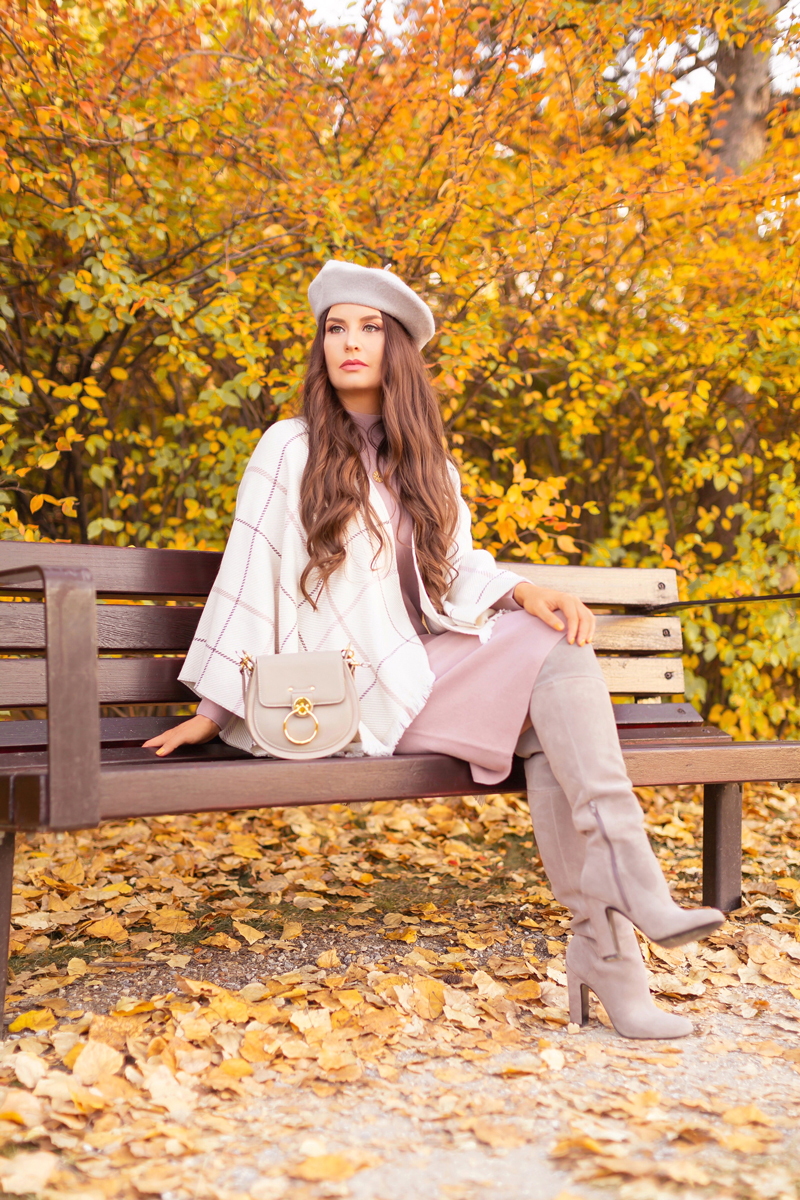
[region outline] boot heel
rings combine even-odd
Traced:
[[[569,1018],[571,1023],[584,1027],[589,1023],[589,988],[574,973],[571,969],[567,967],[568,992],[569,1004]]]
[[[592,934],[599,957],[605,960],[612,960],[621,957],[613,920],[613,910],[602,901],[590,900],[586,896],[587,915],[591,924]]]

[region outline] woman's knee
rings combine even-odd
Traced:
[[[566,638],[562,638],[547,655],[537,678],[536,685],[553,682],[559,679],[580,677],[604,680],[602,672],[593,647],[588,643],[581,646],[576,643],[570,645]]]

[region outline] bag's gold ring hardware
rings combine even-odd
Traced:
[[[341,651],[342,656],[346,664],[350,669],[353,675],[355,672],[355,667],[364,666],[367,664],[357,661],[354,650],[352,646],[348,646],[347,648]]]
[[[313,704],[310,698],[301,695],[294,698],[292,708],[285,718],[283,724],[284,735],[293,744],[298,746],[309,744],[317,735],[319,728],[319,723],[313,711]],[[297,739],[290,734],[287,729],[287,723],[292,716],[305,717],[310,717],[314,723],[314,728],[310,736],[304,739]]]

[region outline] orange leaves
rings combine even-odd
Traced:
[[[709,173],[709,95],[686,102],[674,88],[688,64],[697,27],[761,43],[771,32],[742,9],[666,3],[631,33],[617,6],[587,5],[556,26],[543,6],[448,4],[417,12],[390,34],[373,21],[361,36],[306,20],[287,0],[254,25],[240,3],[215,10],[159,7],[145,20],[136,4],[43,17],[37,8],[13,13],[24,56],[12,54],[7,111],[0,119],[0,184],[9,203],[5,239],[11,248],[0,318],[18,374],[0,379],[7,499],[0,502],[0,531],[18,538],[92,538],[108,544],[221,548],[228,532],[240,473],[261,432],[296,400],[313,323],[304,297],[310,276],[329,253],[389,264],[432,302],[438,335],[427,352],[483,546],[525,561],[677,565],[688,587],[703,595],[735,578],[762,592],[776,588],[775,563],[796,557],[798,513],[796,250],[800,219],[792,204],[796,115],[790,105],[772,106],[766,154],[746,174],[719,182]],[[778,615],[751,612],[743,625],[697,616],[691,686],[736,736],[790,736],[800,723],[793,677],[795,648]],[[608,80],[608,61],[623,48],[635,89]],[[207,70],[213,40],[237,46],[220,74]],[[710,492],[720,511],[713,530],[703,523]],[[130,82],[123,98],[113,88],[121,71]],[[769,643],[770,666],[757,662]],[[668,65],[659,45],[675,48]]]
[[[752,867],[746,906],[711,940],[675,949],[646,945],[648,974],[658,1003],[701,1019],[707,1035],[667,1044],[626,1042],[600,1026],[607,1018],[593,1000],[589,1028],[569,1026],[563,977],[567,914],[555,901],[535,856],[526,803],[514,796],[369,805],[355,813],[345,805],[251,814],[209,814],[105,825],[99,832],[20,838],[14,920],[88,912],[129,921],[130,947],[96,946],[77,922],[85,947],[45,956],[40,947],[16,961],[9,1002],[31,1006],[13,1021],[0,1112],[13,1151],[8,1170],[57,1144],[60,1165],[42,1193],[50,1197],[75,1194],[73,1175],[105,1164],[122,1190],[156,1196],[168,1188],[196,1196],[230,1170],[262,1169],[265,1138],[270,1146],[269,1174],[251,1189],[257,1198],[301,1185],[316,1197],[376,1164],[386,1187],[415,1168],[406,1150],[410,1138],[421,1151],[466,1150],[488,1175],[497,1152],[516,1192],[524,1193],[533,1151],[552,1154],[569,1190],[588,1180],[643,1180],[644,1190],[706,1187],[706,1180],[751,1178],[754,1155],[791,1156],[794,1132],[780,1097],[792,1094],[800,1057],[800,990],[789,981],[800,954],[788,847],[798,839],[797,807],[790,793],[770,787],[747,790],[745,842]],[[700,810],[692,793],[673,789],[643,794],[652,838],[674,886],[689,905],[699,900],[699,856],[686,837],[696,833]],[[194,931],[155,937],[148,922],[154,895],[174,911],[193,904]],[[225,934],[238,953],[200,931],[233,921],[267,933],[250,946]],[[323,886],[330,905],[320,913],[292,909],[291,895]],[[392,1121],[392,1138],[374,1127],[376,1096]],[[403,850],[403,871],[377,851],[388,844]],[[262,852],[258,859],[232,853],[253,838]],[[418,934],[412,946],[386,936],[406,929]],[[771,1086],[754,1098],[752,1081],[767,1073]]]
[[[128,934],[117,917],[112,915],[90,923],[86,928],[86,932],[89,936],[103,939],[107,939],[117,943],[128,941]]]

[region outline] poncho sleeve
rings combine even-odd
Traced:
[[[179,678],[198,695],[241,717],[244,711],[240,663],[244,652],[252,657],[277,652],[292,630],[281,630],[281,584],[289,570],[293,577],[302,567],[296,553],[297,534],[297,492],[307,445],[304,425],[296,419],[273,424],[261,438],[245,470],[238,491],[233,524],[219,570]],[[284,615],[283,624],[296,626],[296,606],[293,602]],[[287,542],[292,546],[290,562]]]
[[[456,469],[451,466],[451,476],[458,498],[459,517],[454,539],[454,553],[452,561],[455,576],[443,600],[443,613],[435,613],[427,597],[422,598],[428,627],[434,632],[449,629],[488,635],[490,618],[495,615],[496,607],[520,582],[519,576],[500,567],[489,552],[473,546],[471,513],[461,494],[460,482]]]

